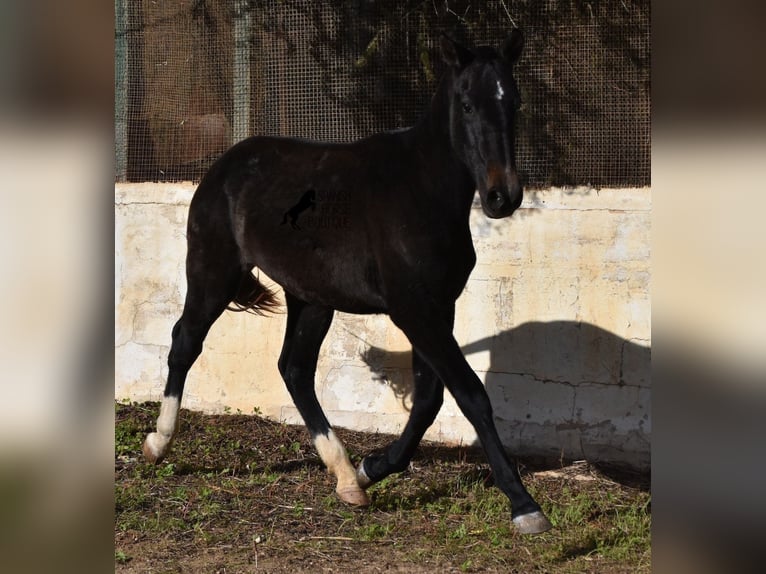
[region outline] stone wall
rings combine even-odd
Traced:
[[[651,198],[649,189],[555,189],[526,192],[525,202],[511,219],[492,221],[476,205],[470,217],[478,263],[458,304],[455,334],[473,368],[484,381],[493,404],[498,431],[511,452],[522,455],[616,463],[644,470],[650,465],[650,248]],[[158,400],[163,393],[171,327],[180,314],[185,290],[185,222],[193,184],[117,184],[115,198],[116,240],[116,378],[115,399]],[[324,346],[317,373],[317,394],[332,424],[362,430],[398,433],[406,422],[412,383],[408,342],[386,317],[337,314]],[[286,315],[265,318],[227,311],[211,329],[203,353],[189,374],[182,406],[208,412],[259,412],[268,417],[292,423],[301,422],[276,369]],[[449,396],[426,438],[450,443],[474,443],[477,435]]]

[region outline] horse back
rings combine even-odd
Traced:
[[[197,218],[220,218],[222,210],[238,247],[243,266],[259,268],[288,291],[307,302],[327,305],[340,310],[359,313],[385,312],[385,299],[380,285],[378,263],[370,229],[382,214],[370,212],[389,188],[380,172],[380,145],[373,140],[349,144],[327,144],[287,138],[253,137],[237,144],[219,159],[202,180],[192,203]]]

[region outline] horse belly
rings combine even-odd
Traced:
[[[352,313],[374,313],[385,312],[385,305],[379,286],[375,265],[368,252],[360,248],[359,240],[354,240],[353,235],[344,237],[336,235],[337,229],[325,234],[312,233],[306,228],[295,229],[288,223],[269,233],[251,232],[248,244],[248,262],[262,270],[287,291],[306,302],[328,306],[340,311]]]
[[[300,257],[301,265],[293,268],[283,264],[259,266],[288,292],[309,303],[328,306],[339,311],[358,314],[379,313],[386,311],[383,298],[358,269],[353,265],[323,260],[319,257]]]

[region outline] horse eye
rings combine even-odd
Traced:
[[[462,109],[464,113],[469,114],[472,112],[472,107],[468,104],[467,103],[463,103],[462,105]]]

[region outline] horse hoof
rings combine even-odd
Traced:
[[[535,511],[533,512],[518,516],[512,519],[513,522],[521,534],[537,534],[545,532],[551,529],[552,525],[545,515],[540,511]]]
[[[362,489],[368,488],[372,483],[372,481],[367,475],[364,468],[364,458],[358,466],[356,474],[357,482]]]
[[[365,491],[357,487],[351,487],[339,490],[338,489],[337,494],[342,501],[348,504],[362,507],[369,506],[370,500]]]
[[[165,453],[165,447],[168,445],[162,445],[158,444],[158,438],[162,442],[158,434],[159,433],[150,433],[144,441],[142,450],[144,457],[149,463],[158,464],[163,460]]]

